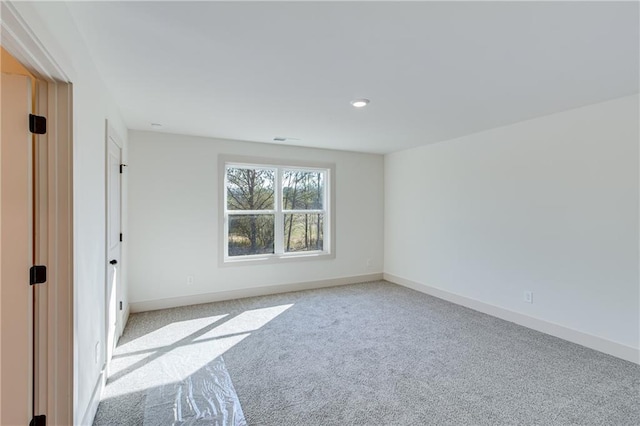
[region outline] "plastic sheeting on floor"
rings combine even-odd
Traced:
[[[144,416],[144,426],[173,425],[247,426],[247,424],[234,387],[222,357],[218,357],[204,367],[179,382],[171,383],[150,389],[147,393],[146,398]]]

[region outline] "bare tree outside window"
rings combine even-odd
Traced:
[[[233,257],[269,255],[285,256],[289,254],[315,252],[327,253],[325,249],[325,234],[329,226],[326,207],[328,169],[314,169],[278,166],[233,164],[225,166],[225,201],[224,205],[226,257]]]
[[[285,170],[283,174],[283,198],[285,245],[285,252],[323,250],[323,212],[303,212],[307,210],[323,210],[324,183],[323,178],[324,173],[320,172]]]
[[[227,210],[242,210],[250,212],[274,209],[275,194],[274,187],[275,174],[274,170],[264,169],[234,168],[227,168]],[[275,214],[260,214],[232,215],[229,219],[229,234],[228,238],[229,250],[229,256],[274,253],[274,225]]]

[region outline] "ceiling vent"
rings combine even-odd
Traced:
[[[298,138],[286,137],[275,137],[274,136],[273,141],[278,142],[288,142],[298,141],[302,140]]]

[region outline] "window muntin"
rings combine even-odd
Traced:
[[[292,214],[286,213],[284,216],[284,251],[287,253],[293,252],[316,251],[322,251],[324,239],[324,214],[320,213],[296,213]]]
[[[228,256],[242,256],[260,254],[274,254],[274,214],[253,214],[249,215],[239,214],[229,215],[228,222]]]
[[[325,191],[324,186],[326,173],[319,170],[314,171],[295,169],[283,169],[282,174],[282,197],[284,220],[284,252],[322,251],[324,239],[324,203]]]
[[[284,169],[282,176],[282,185],[283,209],[288,211],[295,210],[323,210],[324,202],[324,189],[325,173],[322,171],[314,171],[290,169]]]
[[[329,237],[328,190],[330,168],[280,166],[260,164],[225,163],[224,168],[224,261],[281,259],[305,256],[330,255]]]
[[[275,193],[274,190],[275,170],[271,169],[240,167],[227,167],[226,172],[227,210],[274,210]]]

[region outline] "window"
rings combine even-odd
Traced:
[[[332,166],[312,164],[275,165],[262,161],[220,161],[223,170],[224,194],[223,263],[255,261],[259,262],[327,257],[332,254],[331,244],[333,239],[331,234],[330,187]]]

